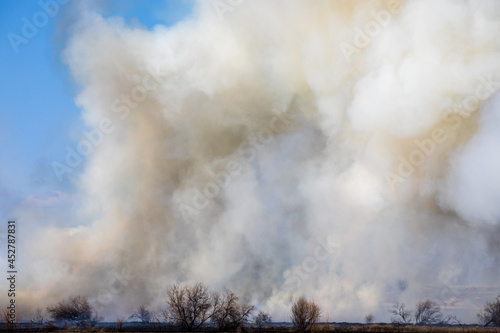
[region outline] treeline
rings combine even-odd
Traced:
[[[258,327],[271,322],[271,317],[268,313],[261,311],[254,315],[255,306],[240,301],[239,297],[232,291],[221,292],[209,290],[206,285],[200,283],[193,285],[174,285],[166,292],[166,306],[164,310],[155,313],[149,310],[145,304],[138,307],[137,311],[126,317],[119,317],[115,319],[116,330],[121,331],[126,321],[137,321],[143,324],[162,324],[178,328],[184,332],[198,331],[203,328],[209,327],[213,330],[222,332],[233,331],[252,324]],[[90,328],[95,326],[103,320],[85,296],[75,296],[46,308],[47,318],[43,315],[42,309],[37,310],[32,322],[48,329],[73,326],[80,328]]]
[[[186,332],[206,330],[224,332],[235,331],[251,327],[257,330],[272,323],[271,314],[261,311],[255,314],[255,306],[245,303],[232,291],[221,292],[210,290],[206,285],[199,283],[194,285],[174,285],[168,289],[166,296],[165,309],[159,312],[151,312],[146,305],[142,305],[133,313],[125,317],[118,317],[115,321],[115,331],[123,331],[125,322],[132,321],[164,328],[170,327]],[[48,330],[63,327],[75,326],[81,328],[91,328],[104,319],[95,310],[86,297],[82,296],[76,296],[47,307],[46,312],[49,318],[45,318],[41,309],[37,310],[31,322]],[[438,304],[430,299],[417,303],[415,310],[410,310],[402,303],[396,303],[390,312],[392,316],[391,320],[394,327],[399,327],[408,325],[427,326],[450,324],[462,324],[454,316],[444,316]],[[322,312],[318,304],[301,296],[294,301],[290,310],[290,317],[294,330],[303,333],[319,329],[318,323]],[[500,295],[493,301],[488,301],[478,314],[478,320],[484,326],[491,326],[500,327]],[[4,309],[2,317],[8,330],[9,327],[8,313]],[[366,324],[372,324],[375,318],[371,313],[365,317]],[[322,330],[329,331],[329,324],[322,324]],[[386,325],[381,331],[387,331]]]
[[[444,316],[438,303],[432,300],[427,299],[416,304],[415,310],[408,309],[404,303],[396,303],[390,313],[392,314],[391,321],[392,324],[403,325],[413,324],[422,326],[443,325],[448,325],[452,324],[459,325],[463,324],[453,315]],[[479,323],[485,327],[489,326],[500,327],[500,296],[497,296],[496,300],[487,302],[477,315]]]

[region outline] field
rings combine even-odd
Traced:
[[[332,324],[318,324],[312,329],[310,333],[330,332],[335,333],[387,333],[391,332],[404,333],[500,333],[500,328],[496,327],[485,327],[474,325],[433,326],[398,325],[384,324],[365,324],[336,323]],[[127,325],[119,330],[111,323],[106,323],[99,327],[80,329],[75,327],[63,328],[58,328],[54,327],[49,329],[45,327],[37,327],[27,324],[21,326],[13,329],[7,329],[4,324],[0,328],[0,332],[45,332],[76,333],[132,332],[139,332],[143,333],[152,332],[181,332],[178,328],[159,324],[143,325]],[[250,326],[236,331],[240,333],[268,333],[292,333],[297,331],[289,324],[277,325],[259,327]],[[214,333],[218,331],[208,327],[198,332],[207,332]]]

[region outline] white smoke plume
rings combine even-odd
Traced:
[[[112,319],[117,314],[129,314],[142,303],[158,309],[164,305],[166,288],[175,282],[203,282],[216,289],[231,288],[248,301],[270,311],[276,320],[288,320],[291,300],[302,294],[317,301],[331,321],[359,321],[371,311],[379,321],[390,320],[386,307],[397,300],[412,306],[424,297],[434,298],[448,309],[460,311],[461,320],[474,321],[477,304],[456,289],[460,286],[499,287],[500,261],[500,154],[500,99],[496,97],[500,82],[500,2],[493,0],[366,0],[197,1],[191,17],[171,27],[159,25],[151,30],[129,25],[120,18],[105,18],[82,2],[76,3],[78,20],[72,27],[64,56],[79,87],[76,100],[86,124],[94,130],[78,148],[86,153],[84,171],[78,182],[80,205],[74,212],[80,226],[68,228],[57,226],[37,229],[39,242],[24,245],[24,262],[28,263],[21,301],[36,308],[75,294],[88,295],[102,314]]]

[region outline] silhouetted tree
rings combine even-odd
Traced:
[[[434,301],[427,299],[427,300],[419,302],[416,307],[415,316],[414,314],[415,320],[416,325],[433,325],[438,324],[443,322],[443,316],[441,312],[440,306]]]
[[[371,313],[365,316],[365,321],[368,325],[369,324],[373,323],[374,319],[374,315]]]
[[[480,323],[485,326],[493,325],[494,326],[500,326],[500,295],[497,296],[495,301],[487,301],[484,306],[477,315]]]
[[[169,319],[175,324],[179,326],[184,331],[192,331],[197,329],[204,325],[213,315],[213,295],[209,293],[208,288],[204,285],[200,283],[194,285],[183,285],[185,286],[173,285],[167,292],[167,303]]]
[[[98,322],[102,320],[94,310],[88,301],[86,297],[82,296],[75,296],[67,301],[63,300],[56,305],[47,307],[47,311],[51,317],[53,319],[57,321],[67,321],[75,323],[80,326],[94,326]]]
[[[255,307],[245,304],[241,304],[238,302],[239,298],[234,292],[229,291],[222,295],[217,293],[213,294],[213,313],[211,317],[211,320],[216,327],[221,331],[233,330],[246,324],[250,315],[254,308]]]
[[[135,313],[130,316],[131,319],[135,318],[141,321],[141,323],[150,323],[152,315],[145,305],[141,305]]]
[[[308,301],[303,295],[296,300],[292,306],[292,314],[291,318],[292,322],[298,331],[302,333],[310,330],[314,324],[316,324],[320,316],[321,311],[318,305],[313,301]]]
[[[115,319],[115,323],[117,331],[122,331],[124,322],[126,321],[126,318],[124,317],[118,317]]]
[[[37,308],[35,312],[35,314],[33,318],[32,317],[32,322],[37,322],[35,323],[42,324],[46,322],[45,318],[43,314],[43,310],[41,308]]]
[[[261,310],[255,318],[255,323],[258,327],[262,327],[262,325],[266,323],[270,323],[272,320],[272,319],[269,313],[262,311]]]
[[[10,331],[16,325],[10,321],[14,319],[10,317],[10,314],[8,310],[6,309],[2,309],[0,312],[0,322],[6,323],[5,324],[6,329]]]
[[[391,309],[390,313],[394,316],[390,318],[393,324],[407,324],[411,323],[412,319],[412,315],[411,311],[407,310],[404,303],[401,303],[397,302],[394,306],[392,311]]]

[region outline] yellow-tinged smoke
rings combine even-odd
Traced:
[[[216,288],[232,288],[246,299],[270,310],[276,319],[288,319],[289,300],[303,293],[317,301],[332,320],[359,320],[372,311],[380,321],[389,319],[384,305],[398,299],[413,304],[431,284],[450,289],[459,285],[498,285],[499,263],[500,171],[500,107],[497,92],[500,87],[500,3],[494,0],[339,1],[266,1],[236,1],[198,1],[193,16],[171,27],[157,26],[151,30],[129,26],[117,18],[105,18],[78,3],[80,15],[64,53],[72,73],[81,88],[76,99],[87,124],[103,132],[103,139],[87,158],[86,169],[79,182],[82,200],[79,216],[93,222],[73,230],[48,229],[39,236],[44,247],[34,243],[25,251],[34,265],[24,297],[37,305],[75,294],[89,295],[102,314],[130,313],[142,303],[163,307],[166,287],[175,282],[202,281]],[[464,320],[474,320],[474,304],[463,298]],[[445,304],[444,292],[430,296]]]

